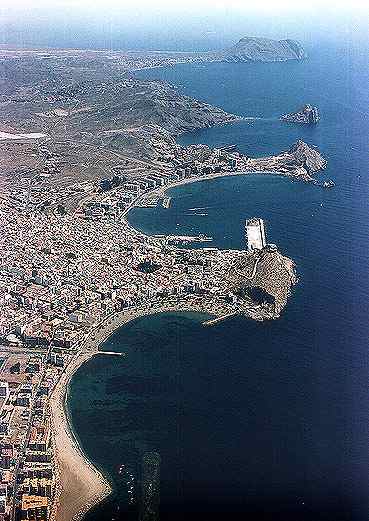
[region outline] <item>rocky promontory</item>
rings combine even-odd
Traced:
[[[258,158],[248,158],[244,164],[245,170],[255,172],[272,172],[277,173],[291,177],[295,177],[307,182],[315,181],[312,175],[326,167],[327,162],[317,149],[299,139],[290,149],[277,155]]]
[[[295,268],[295,263],[290,259],[282,255],[275,246],[268,245],[262,250],[255,250],[241,256],[241,260],[234,270],[230,274],[229,285],[231,289],[238,298],[245,298],[250,302],[258,307],[252,311],[253,318],[260,320],[267,318],[278,318],[286,304],[294,286],[298,281]]]
[[[275,40],[267,38],[251,37],[248,36],[241,39],[232,47],[217,54],[217,60],[227,62],[277,62],[291,60],[301,60],[305,58],[306,54],[301,44],[293,39]]]

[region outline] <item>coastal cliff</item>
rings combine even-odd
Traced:
[[[292,177],[298,178],[309,183],[315,181],[313,175],[317,172],[325,168],[327,163],[325,159],[319,151],[301,140],[298,140],[289,150],[277,155],[258,158],[250,158],[245,161],[245,170],[256,172],[273,172]]]
[[[326,167],[327,161],[323,157],[318,150],[307,144],[301,140],[299,140],[290,148],[289,153],[295,160],[298,164],[304,168],[309,174],[313,174],[318,171]]]
[[[261,250],[256,250],[244,254],[242,261],[232,270],[230,286],[235,295],[242,299],[246,299],[246,315],[258,320],[275,319],[279,317],[281,312],[286,305],[293,287],[298,282],[294,262],[280,253],[275,245],[270,245]]]
[[[251,37],[248,36],[241,39],[232,47],[221,52],[216,55],[216,59],[225,62],[274,62],[292,60],[301,60],[305,58],[306,54],[301,44],[293,39],[275,40],[267,38]]]

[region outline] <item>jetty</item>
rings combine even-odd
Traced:
[[[208,327],[213,326],[224,321],[229,319],[235,316],[239,315],[239,313],[234,312],[232,313],[231,313],[205,321],[201,324],[205,327]]]
[[[125,357],[126,355],[126,353],[122,352],[118,352],[102,351],[98,351],[96,354],[104,355],[115,356]]]

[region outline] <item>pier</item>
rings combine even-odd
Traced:
[[[99,351],[95,354],[107,355],[112,356],[118,356],[125,357],[126,355],[126,353],[114,352],[103,351]]]
[[[205,327],[209,327],[215,325],[231,318],[238,315],[238,313],[230,313],[216,318],[205,321],[201,324]]]

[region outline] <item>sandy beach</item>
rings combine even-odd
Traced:
[[[78,355],[70,364],[55,388],[50,401],[50,409],[51,413],[55,460],[55,466],[57,470],[57,492],[59,496],[55,504],[55,508],[51,516],[51,520],[66,521],[81,519],[85,512],[112,492],[108,482],[86,457],[80,447],[71,430],[68,417],[65,408],[65,403],[69,382],[76,370],[95,353],[91,352]]]
[[[273,175],[284,177],[287,177],[293,180],[295,178],[287,173],[276,170],[260,170],[256,168],[253,170],[241,170],[226,172],[220,172],[208,174],[198,177],[191,177],[173,181],[164,186],[151,190],[141,196],[130,206],[126,210],[123,215],[127,215],[132,208],[141,206],[139,205],[154,196],[160,197],[164,197],[169,190],[176,187],[193,183],[211,180],[211,179],[253,175],[264,175],[268,176]]]
[[[110,483],[85,455],[70,427],[70,422],[66,409],[66,402],[69,384],[73,376],[80,366],[94,356],[99,354],[99,347],[117,328],[142,316],[166,312],[205,311],[200,309],[186,309],[179,307],[162,307],[149,310],[145,309],[126,310],[108,317],[91,332],[65,370],[53,391],[50,401],[50,411],[51,417],[57,481],[55,507],[51,514],[50,521],[79,521],[94,506],[100,502],[110,494],[112,490]]]
[[[197,182],[206,181],[222,177],[232,177],[236,176],[254,174],[260,172],[256,172],[240,170],[241,171],[227,172],[221,172],[209,174],[205,175],[201,177],[192,177],[186,178],[179,180],[174,181],[162,187],[152,190],[147,194],[138,200],[139,202],[143,201],[149,197],[154,196],[159,196],[163,197],[167,191],[178,186],[180,186]],[[261,174],[267,173],[268,172],[263,172]]]

